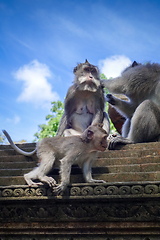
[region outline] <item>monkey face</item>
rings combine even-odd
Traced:
[[[79,64],[75,71],[74,69],[75,77],[75,81],[73,82],[77,83],[78,87],[79,90],[84,91],[89,91],[96,92],[98,88],[100,85],[100,77],[98,68],[93,65],[89,64]]]
[[[86,60],[86,62],[85,63],[81,63],[76,66],[73,71],[75,75],[75,80],[73,81],[77,84],[77,88],[81,91],[87,91],[96,92],[100,85],[100,76],[99,69],[95,66],[91,64]]]
[[[99,144],[98,150],[101,151],[105,151],[105,149],[106,149],[108,145],[107,140],[107,134],[103,135],[103,136]]]

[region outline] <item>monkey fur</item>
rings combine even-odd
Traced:
[[[56,194],[59,194],[65,190],[70,181],[71,166],[74,164],[77,164],[82,167],[83,171],[83,175],[86,182],[90,183],[94,182],[105,183],[105,181],[101,180],[96,180],[92,178],[91,170],[92,162],[96,159],[96,155],[97,151],[104,151],[107,147],[107,134],[105,130],[99,125],[96,126],[92,125],[87,128],[81,135],[64,137],[57,136],[49,138],[45,138],[38,143],[36,149],[38,157],[40,161],[40,165],[34,169],[30,172],[24,175],[25,180],[29,186],[33,186],[42,185],[46,183],[51,187]],[[54,178],[47,176],[47,175],[53,167],[55,162],[59,161],[60,167],[60,172],[61,182],[57,187]],[[9,135],[5,130],[4,133],[15,150],[24,155],[24,153],[29,154],[23,151],[21,150],[14,144]],[[32,181],[37,179],[41,181],[37,183]],[[35,150],[30,154],[30,155],[34,154]]]
[[[86,60],[86,62],[78,64],[74,69],[73,72],[75,74],[75,78],[73,84],[69,89],[66,96],[64,104],[64,113],[61,119],[57,133],[58,136],[65,135],[63,136],[75,135],[79,135],[90,125],[94,125],[99,123],[103,123],[103,127],[106,132],[109,133],[110,129],[109,119],[107,114],[108,113],[104,112],[105,102],[103,87],[101,83],[99,69],[95,66],[91,64]]]
[[[131,66],[125,69],[119,77],[112,79],[106,80],[102,80],[102,84],[108,89],[110,93],[106,96],[106,101],[110,103],[114,107],[126,118],[126,120],[122,128],[122,137],[118,136],[111,138],[109,145],[109,149],[115,149],[117,144],[125,144],[147,142],[152,141],[159,140],[160,132],[160,65],[155,63],[140,64],[134,61]],[[116,94],[122,94],[128,97],[128,102],[115,97],[111,93]]]

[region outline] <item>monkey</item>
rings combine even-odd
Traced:
[[[103,127],[108,134],[110,130],[110,125],[108,116],[106,112],[104,112],[105,102],[103,87],[101,83],[100,76],[99,68],[91,64],[86,60],[85,63],[80,63],[74,68],[73,72],[75,76],[73,83],[67,92],[64,104],[64,113],[60,121],[56,136],[60,136],[79,135],[90,125],[94,125],[99,123],[103,123]]]
[[[22,154],[26,153],[26,156],[33,155],[37,150],[37,156],[40,161],[40,165],[27,174],[24,174],[24,178],[29,186],[33,186],[42,185],[46,183],[52,188],[54,192],[58,195],[65,190],[70,181],[71,166],[74,164],[78,164],[83,170],[83,175],[86,182],[91,183],[105,183],[105,180],[96,180],[92,178],[91,169],[93,161],[96,159],[96,153],[99,151],[104,151],[107,147],[107,139],[108,135],[106,131],[102,128],[102,124],[89,126],[81,135],[74,135],[65,137],[57,136],[49,138],[45,138],[38,142],[35,150],[30,153],[23,151],[16,146],[11,139],[8,133],[4,129],[3,131],[11,145],[15,150]],[[47,175],[53,167],[55,162],[59,162],[60,166],[60,171],[61,183],[57,186],[54,178],[47,176]],[[41,180],[38,183],[34,182],[35,179]]]
[[[160,133],[160,64],[154,63],[140,64],[135,61],[121,73],[121,76],[111,79],[107,80],[103,79],[102,82],[103,86],[109,90],[109,94],[106,95],[106,101],[110,103],[114,107],[126,118],[126,120],[122,128],[122,136],[118,136],[111,138],[109,144],[108,149],[115,149],[117,144],[124,144],[139,143],[153,141],[159,141]],[[116,94],[122,94],[128,98],[128,102],[115,97],[110,93]]]

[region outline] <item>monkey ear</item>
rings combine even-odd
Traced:
[[[132,67],[134,67],[138,65],[138,64],[135,60],[132,64]]]
[[[77,69],[77,67],[75,67],[73,71],[74,75],[76,73]]]
[[[99,123],[96,125],[100,128],[103,128],[103,123]]]
[[[93,138],[94,132],[90,130],[87,130],[87,139],[90,140]]]
[[[88,129],[87,129],[82,133],[81,137],[82,141],[87,143],[91,141],[89,140],[92,140],[94,133],[92,130]]]
[[[89,64],[88,60],[86,58],[85,64]]]

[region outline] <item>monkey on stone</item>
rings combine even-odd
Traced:
[[[96,180],[92,178],[91,169],[92,164],[96,157],[97,151],[104,151],[107,147],[107,134],[101,125],[92,125],[87,128],[81,135],[64,137],[57,136],[49,138],[45,138],[38,143],[36,149],[32,152],[25,152],[18,148],[13,142],[10,137],[8,133],[4,130],[3,131],[11,145],[15,150],[24,155],[28,156],[33,155],[37,150],[37,155],[40,161],[40,165],[34,169],[30,172],[24,175],[25,180],[29,186],[43,185],[41,184],[46,183],[51,187],[52,187],[54,192],[58,194],[65,190],[70,181],[71,166],[74,164],[77,164],[82,167],[83,171],[83,175],[86,182],[91,183],[97,182],[98,183],[106,183],[102,180]],[[47,175],[53,167],[55,162],[59,161],[60,168],[60,172],[61,182],[57,187],[54,178],[47,176]],[[32,181],[37,179],[41,181],[37,183]]]
[[[102,80],[102,84],[111,92],[106,96],[106,100],[122,114],[126,119],[126,120],[122,128],[122,136],[118,136],[111,138],[109,145],[109,149],[115,149],[117,144],[125,144],[147,142],[152,141],[159,140],[160,132],[160,65],[155,63],[139,64],[134,61],[131,66],[128,67],[123,71],[119,77],[112,79],[106,80]],[[128,97],[128,101],[120,100],[122,99],[117,98],[110,93],[117,94],[122,94]]]
[[[69,89],[66,96],[64,106],[64,113],[61,119],[57,133],[58,136],[65,135],[63,136],[75,135],[79,135],[90,125],[98,124],[99,123],[103,123],[103,127],[106,132],[109,133],[110,127],[108,116],[106,112],[104,112],[105,102],[103,87],[101,83],[99,69],[95,66],[91,64],[86,60],[86,62],[78,64],[74,69],[73,72],[75,74],[75,78],[73,84]]]

